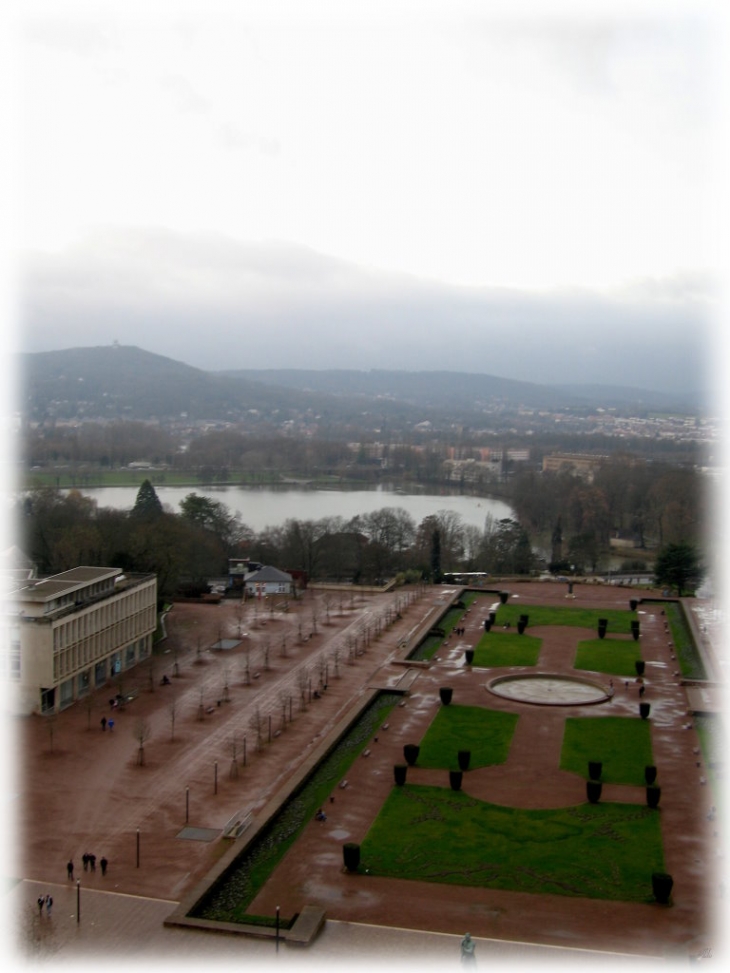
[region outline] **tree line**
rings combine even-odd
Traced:
[[[209,578],[225,576],[230,557],[244,557],[290,571],[302,571],[311,580],[378,584],[400,573],[414,579],[438,581],[450,573],[474,572],[526,575],[544,567],[560,573],[596,571],[608,549],[611,531],[628,531],[644,544],[650,531],[659,538],[658,548],[673,543],[698,544],[704,510],[693,471],[651,469],[627,462],[621,478],[617,469],[605,469],[590,484],[569,473],[543,474],[537,480],[526,474],[515,481],[514,504],[518,518],[486,518],[483,528],[465,523],[460,515],[446,508],[418,523],[401,507],[387,507],[351,518],[327,517],[317,520],[287,519],[283,524],[255,532],[221,502],[193,492],[184,497],[177,512],[163,507],[150,480],[143,482],[131,511],[101,507],[80,492],[41,488],[28,492],[18,504],[19,542],[43,574],[56,573],[83,564],[111,565],[127,571],[155,572],[161,599],[171,597],[183,583],[203,586]],[[541,559],[535,548],[548,537],[549,553]]]

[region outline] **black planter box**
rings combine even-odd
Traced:
[[[673,879],[671,875],[667,873],[655,873],[652,873],[652,887],[653,893],[657,902],[664,904],[668,903],[673,885]]]
[[[347,871],[353,872],[358,869],[360,861],[360,845],[356,843],[346,842],[343,846],[343,855],[344,865]]]
[[[407,744],[403,746],[404,757],[408,766],[414,766],[418,758],[420,751],[420,746],[415,744]]]

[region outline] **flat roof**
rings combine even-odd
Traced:
[[[33,579],[18,587],[14,593],[17,599],[36,601],[45,601],[101,581],[112,579],[122,574],[121,568],[112,568],[80,566],[47,578]]]

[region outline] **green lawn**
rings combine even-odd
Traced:
[[[665,613],[670,629],[680,670],[685,678],[700,679],[707,679],[707,673],[683,614],[681,607],[676,603],[666,602]]]
[[[506,762],[518,715],[476,707],[450,704],[441,707],[422,740],[417,765],[426,768],[458,769],[457,752],[461,750],[471,750],[470,769]]]
[[[483,634],[475,648],[473,665],[481,667],[526,666],[536,666],[543,640],[526,634],[520,635],[515,631],[510,633],[504,632],[490,631]]]
[[[572,606],[560,607],[550,607],[538,605],[513,603],[508,603],[504,605],[500,604],[496,612],[496,625],[499,626],[509,622],[511,626],[516,626],[520,615],[528,614],[528,629],[537,626],[548,625],[573,626],[593,629],[597,631],[599,617],[608,619],[607,634],[631,634],[630,622],[636,618],[636,614],[628,609],[586,609]]]
[[[636,717],[591,717],[566,719],[560,763],[560,768],[588,778],[588,761],[597,760],[603,763],[601,779],[606,783],[641,785],[645,784],[644,767],[653,764],[650,721],[641,719],[638,715],[638,705]],[[661,767],[656,781],[661,785]]]
[[[577,669],[599,672],[624,677],[636,677],[635,661],[641,659],[639,643],[633,640],[611,638],[607,635],[604,639],[597,638],[592,640],[582,641],[578,643],[574,666]]]
[[[407,784],[393,789],[361,846],[360,871],[406,879],[537,893],[642,902],[653,901],[651,873],[664,870],[659,812],[643,805],[602,803],[547,810],[520,809],[498,806],[471,798],[463,791]]]

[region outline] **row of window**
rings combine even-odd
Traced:
[[[80,640],[67,648],[54,653],[54,682],[79,669],[87,666],[95,660],[108,654],[115,647],[131,642],[155,628],[156,620],[154,607],[150,607],[135,615],[114,624],[107,630]]]
[[[81,612],[54,627],[54,653],[83,639],[103,631],[115,623],[146,608],[155,608],[155,588],[151,585],[148,587],[132,590],[119,597]]]

